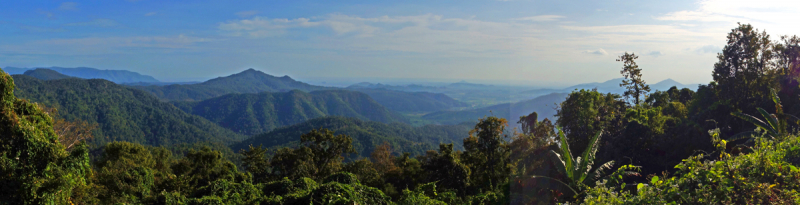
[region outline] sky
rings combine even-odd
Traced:
[[[194,81],[228,75],[252,68],[277,76],[288,75],[297,79],[341,81],[390,81],[405,80],[448,82],[465,81],[544,86],[562,86],[620,78],[622,63],[614,61],[625,52],[632,52],[640,56],[637,62],[647,83],[653,83],[670,78],[685,84],[708,83],[718,53],[726,43],[726,34],[740,22],[765,30],[777,41],[779,36],[799,34],[800,4],[789,1],[722,1],[718,0],[634,1],[615,0],[601,1],[470,0],[450,1],[272,1],[210,1],[128,0],[48,1],[2,1],[0,7],[0,67],[92,67],[100,69],[129,70],[152,76],[163,81]]]

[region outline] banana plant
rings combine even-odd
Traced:
[[[763,131],[765,136],[772,138],[772,139],[789,135],[789,131],[787,128],[787,120],[790,120],[796,124],[800,124],[800,118],[793,115],[784,113],[783,111],[781,102],[774,88],[771,92],[771,96],[776,108],[776,113],[771,114],[762,108],[758,107],[757,111],[763,116],[764,120],[757,118],[757,117],[740,112],[730,113],[734,116],[749,122],[753,124]],[[728,141],[750,138],[750,142],[757,132],[753,131],[749,131],[745,132],[739,133],[729,138]]]
[[[598,143],[601,136],[601,131],[598,131],[590,141],[587,147],[580,156],[574,158],[571,152],[565,136],[563,132],[559,129],[558,136],[560,139],[560,149],[557,153],[556,150],[551,150],[549,154],[556,165],[557,169],[566,176],[566,182],[551,177],[543,176],[533,176],[533,178],[546,178],[560,183],[567,186],[576,196],[579,192],[576,190],[580,190],[584,187],[589,186],[594,182],[608,169],[613,168],[614,162],[610,161],[593,168],[594,162],[599,145]]]

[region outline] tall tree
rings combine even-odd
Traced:
[[[0,204],[69,204],[75,202],[73,197],[75,189],[87,186],[91,171],[87,147],[81,143],[70,152],[66,151],[64,146],[58,141],[58,137],[53,130],[53,120],[38,106],[25,100],[16,98],[14,92],[15,84],[11,77],[0,69]]]
[[[624,93],[625,98],[634,97],[634,104],[638,105],[640,101],[640,98],[644,98],[644,97],[650,90],[650,88],[642,78],[641,70],[638,66],[635,61],[638,57],[634,53],[630,53],[625,52],[622,56],[619,56],[618,62],[623,62],[623,67],[620,72],[624,77],[623,83],[620,84],[621,87],[625,87],[627,89]]]
[[[511,171],[510,158],[510,146],[506,140],[507,136],[503,133],[508,124],[505,119],[492,116],[482,119],[476,124],[474,129],[470,132],[470,136],[463,141],[465,150],[463,154],[465,162],[471,167],[472,171],[471,177],[475,187],[482,191],[488,191],[495,190],[508,180]]]
[[[768,97],[770,81],[766,76],[767,71],[771,70],[770,64],[774,57],[773,46],[769,35],[754,28],[748,24],[739,24],[739,26],[731,31],[728,35],[727,40],[727,44],[718,55],[718,62],[714,64],[714,69],[712,74],[714,81],[718,83],[720,95],[721,99],[729,99],[734,108],[748,111],[754,109]]]

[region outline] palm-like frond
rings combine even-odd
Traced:
[[[591,172],[589,172],[586,179],[588,179],[589,180],[585,182],[590,182],[595,181],[601,176],[608,170],[614,167],[614,161],[610,161],[595,168],[595,170]]]
[[[589,142],[586,148],[582,154],[582,160],[575,169],[580,173],[580,178],[578,178],[578,182],[583,182],[583,181],[592,168],[593,163],[596,156],[595,155],[597,151],[599,146],[598,142],[602,133],[601,131],[598,131]]]
[[[730,114],[732,115],[739,118],[749,122],[762,129],[766,131],[770,131],[771,129],[771,127],[766,123],[755,117],[754,116],[739,112],[735,112]]]
[[[757,108],[758,112],[762,115],[768,124],[770,129],[766,131],[771,132],[770,134],[778,134],[779,132],[780,123],[778,121],[775,116],[770,114],[765,110],[761,108]]]
[[[561,146],[560,144],[561,152],[561,159],[564,163],[565,171],[569,178],[573,178],[574,176],[573,172],[574,168],[574,159],[572,156],[571,151],[569,147],[567,139],[564,134],[563,131],[559,130],[558,133],[560,139]]]

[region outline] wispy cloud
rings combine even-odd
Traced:
[[[786,34],[795,34],[800,33],[800,27],[785,25],[794,25],[800,17],[800,4],[781,0],[765,0],[756,2],[741,0],[703,0],[699,2],[699,7],[694,10],[686,10],[671,12],[661,16],[656,17],[657,20],[670,21],[693,22],[717,22],[732,23],[736,22],[747,23],[752,23],[756,28],[769,29],[772,31],[778,31],[781,35]]]
[[[657,57],[664,55],[665,54],[660,51],[653,51],[646,54],[647,55]]]
[[[556,15],[541,15],[537,16],[534,16],[519,18],[514,19],[514,20],[527,21],[543,22],[550,21],[556,21],[565,18],[564,16]]]
[[[721,52],[722,49],[720,47],[713,45],[708,45],[701,47],[695,50],[696,51],[700,53],[716,53]]]
[[[78,10],[77,7],[78,4],[74,2],[62,2],[58,8],[58,10]]]
[[[370,18],[338,14],[332,14],[327,16],[311,18],[283,19],[272,19],[259,17],[243,20],[231,21],[219,24],[219,29],[231,35],[254,38],[278,37],[296,31],[293,35],[311,35],[317,37],[313,39],[324,39],[324,45],[334,46],[339,49],[355,50],[392,51],[432,53],[460,53],[465,54],[491,53],[508,55],[513,54],[531,54],[523,51],[533,49],[537,39],[532,34],[539,32],[535,25],[523,23],[482,21],[472,19],[448,18],[438,15],[400,16],[385,16]]]
[[[151,12],[144,14],[144,16],[152,16],[157,15],[157,12]]]
[[[604,49],[600,48],[596,50],[586,50],[581,52],[585,54],[600,55],[608,55],[608,51],[607,53]]]

